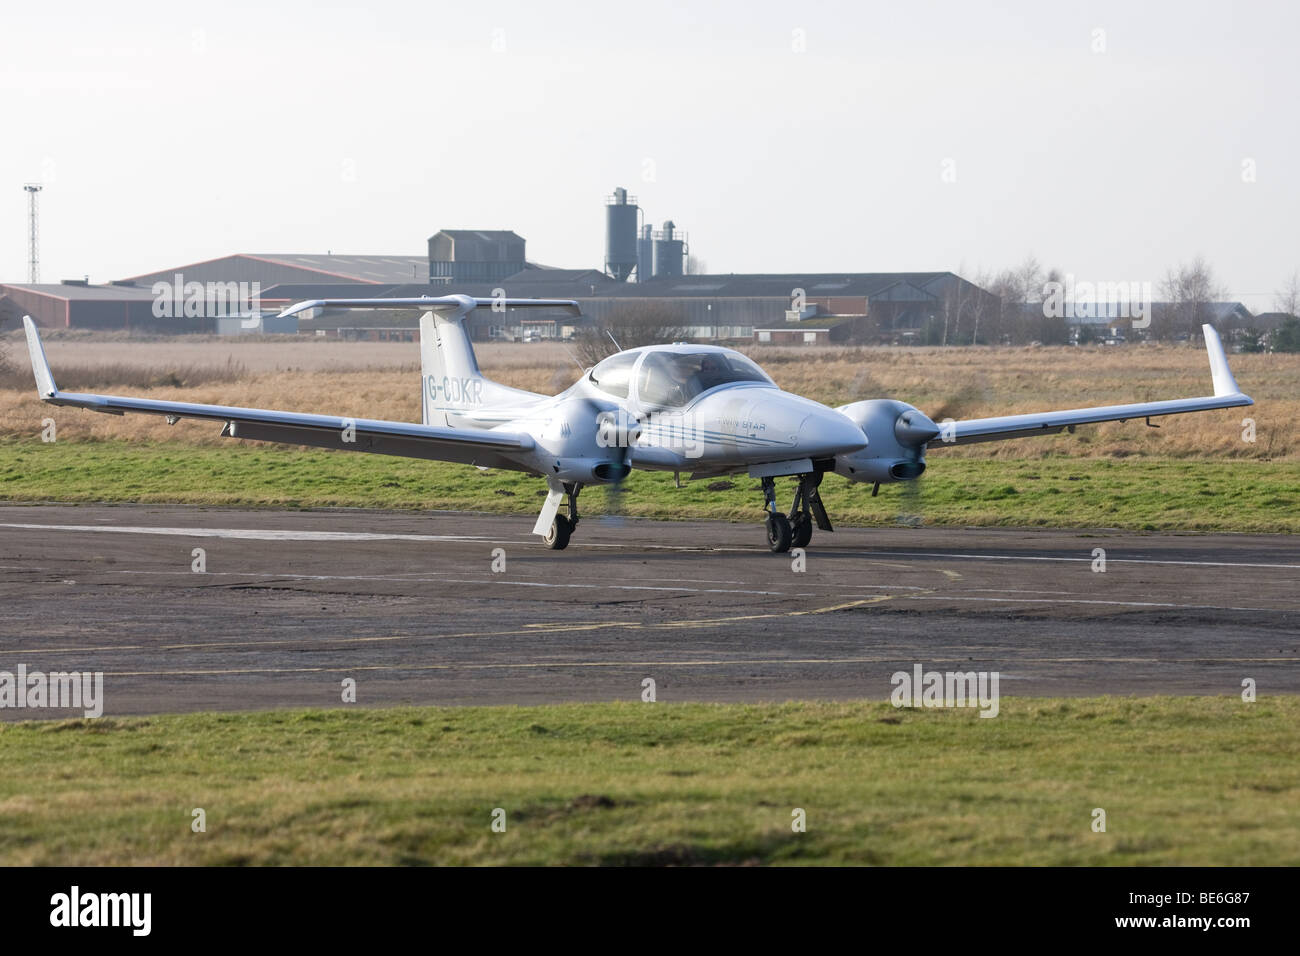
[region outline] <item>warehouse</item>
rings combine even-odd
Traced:
[[[39,326],[47,328],[74,328],[96,330],[130,330],[153,333],[178,333],[211,331],[212,321],[201,318],[157,318],[154,313],[155,297],[149,288],[115,284],[95,286],[84,280],[67,280],[58,284],[0,284],[0,328],[14,327],[23,315],[30,315]]]
[[[638,224],[640,210],[622,189],[609,202],[606,270],[551,268],[526,259],[526,240],[511,230],[446,229],[429,237],[425,256],[239,253],[128,277],[103,287],[76,280],[56,286],[0,286],[1,317],[31,313],[40,325],[176,332],[237,330],[251,325],[218,324],[218,319],[274,314],[292,302],[315,299],[409,297],[461,293],[483,298],[503,297],[575,299],[584,315],[577,323],[565,312],[538,312],[479,310],[470,321],[473,339],[527,340],[570,336],[586,325],[611,320],[635,303],[652,303],[670,325],[684,329],[686,337],[703,340],[817,343],[826,341],[912,342],[927,325],[997,301],[990,294],[951,272],[871,273],[689,274],[688,238],[669,220],[659,232]],[[322,309],[302,313],[299,330],[355,338],[411,338],[419,320],[411,312]],[[210,295],[195,300],[188,289],[239,289],[237,309]]]

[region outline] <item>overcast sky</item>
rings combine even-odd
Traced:
[[[97,282],[237,252],[425,254],[425,239],[440,227],[512,228],[527,239],[530,260],[565,267],[602,267],[604,197],[621,184],[638,196],[651,222],[674,219],[710,272],[954,270],[965,275],[1016,264],[1029,254],[1086,280],[1158,282],[1170,265],[1203,254],[1230,295],[1260,312],[1300,263],[1300,125],[1297,121],[1299,6],[1293,2],[1121,3],[789,3],[323,2],[59,3],[6,4],[0,87],[0,281],[26,280],[26,181],[40,181],[43,281],[88,275]]]

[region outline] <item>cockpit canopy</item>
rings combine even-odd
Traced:
[[[759,382],[771,385],[771,381],[756,365],[737,353],[725,353],[716,351],[684,352],[653,351],[648,353],[642,363],[638,376],[638,397],[643,404],[666,406],[683,406],[703,392],[718,386],[740,382]]]
[[[628,398],[636,360],[644,356],[636,376],[638,400],[647,405],[674,407],[685,405],[703,392],[722,385],[749,382],[773,385],[772,380],[754,363],[739,353],[720,349],[693,351],[651,349],[643,352],[624,352],[608,358],[591,370],[590,379],[601,390],[621,398]]]
[[[634,352],[621,352],[603,360],[590,371],[589,376],[590,381],[603,391],[620,398],[628,398],[632,379],[632,370],[641,353]]]

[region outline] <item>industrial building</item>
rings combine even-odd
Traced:
[[[671,219],[654,229],[633,196],[620,186],[607,198],[604,269],[557,269],[528,261],[525,239],[511,230],[446,229],[429,236],[426,256],[241,253],[132,276],[103,286],[79,280],[56,285],[0,285],[0,316],[31,314],[39,325],[158,332],[230,332],[292,328],[250,321],[305,299],[408,297],[461,293],[488,298],[498,296],[576,299],[582,307],[582,320],[560,312],[478,310],[470,321],[475,340],[567,337],[588,324],[609,319],[631,302],[653,302],[691,337],[702,340],[813,343],[844,341],[909,341],[930,321],[992,295],[950,272],[882,273],[688,274],[689,240]],[[410,339],[418,319],[409,312],[324,310],[301,314],[297,330],[349,337]]]
[[[27,313],[42,327],[129,330],[158,334],[227,331],[241,327],[218,320],[259,315],[256,301],[268,287],[286,283],[341,283],[355,292],[356,288],[417,282],[428,288],[429,259],[417,256],[350,256],[295,254],[238,254],[124,278],[105,285],[93,285],[86,279],[69,279],[57,284],[0,284],[0,322],[6,326]],[[296,323],[268,323],[265,331],[296,331]],[[202,293],[188,292],[196,286],[202,287]],[[184,309],[187,300],[198,307]]]
[[[133,276],[118,281],[148,288],[158,282],[174,282],[178,273],[183,275],[185,282],[196,281],[201,283],[238,281],[259,282],[263,289],[282,283],[334,282],[372,284],[397,283],[428,283],[430,276],[430,257],[381,255],[337,255],[328,253],[323,255],[303,254],[237,254]]]
[[[148,332],[181,333],[211,331],[211,321],[183,317],[160,319],[154,315],[155,296],[148,287],[118,284],[95,286],[84,280],[66,280],[57,284],[0,284],[0,328],[13,328],[24,315],[30,315],[39,326],[50,328],[58,327],[97,330],[132,330]]]
[[[529,267],[524,256],[525,240],[509,230],[442,230],[428,239],[428,272],[431,283],[450,286],[466,283],[489,283],[502,281]]]

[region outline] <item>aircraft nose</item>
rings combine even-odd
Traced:
[[[832,409],[827,408],[814,411],[805,417],[799,426],[796,449],[800,454],[810,457],[825,457],[857,451],[867,446],[867,439],[861,428],[844,415]]]

